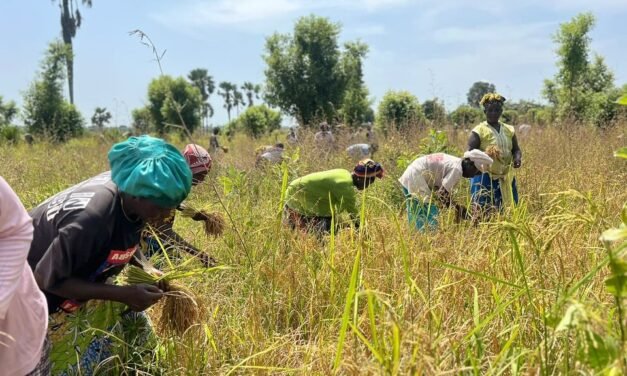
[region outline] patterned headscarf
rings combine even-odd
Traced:
[[[493,103],[497,103],[501,105],[506,101],[506,98],[501,95],[497,93],[486,93],[482,98],[479,103],[481,105],[485,107],[487,105]]]
[[[183,154],[193,174],[204,171],[210,171],[212,164],[212,159],[210,155],[207,150],[200,146],[196,144],[187,144],[184,150]]]
[[[353,172],[356,176],[365,178],[374,177],[382,178],[384,175],[384,170],[382,166],[378,163],[370,159],[363,159],[355,166]]]

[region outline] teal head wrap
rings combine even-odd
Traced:
[[[113,181],[118,187],[120,191],[130,195],[147,199],[164,208],[173,208],[179,205],[187,196],[191,190],[192,178],[192,173],[184,157],[175,147],[158,138],[144,135],[139,137],[131,137],[127,140],[113,145],[108,154],[111,170],[111,176]]]

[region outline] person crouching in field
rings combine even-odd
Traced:
[[[147,317],[141,312],[158,302],[164,294],[160,287],[147,284],[121,286],[112,284],[112,279],[130,262],[135,262],[133,256],[137,251],[142,229],[146,222],[164,218],[186,198],[191,189],[192,174],[184,158],[176,148],[162,140],[148,136],[130,138],[112,147],[108,154],[111,170],[76,185],[48,199],[30,212],[35,227],[28,258],[37,283],[46,296],[49,313],[49,336],[52,346],[51,352],[52,374],[82,374],[91,375],[98,364],[112,356],[120,342],[102,333],[109,330],[132,346],[142,346],[151,333]]]
[[[364,159],[369,158],[373,158],[374,154],[378,149],[378,146],[375,144],[353,144],[346,148],[346,152],[353,162],[357,162]]]
[[[27,258],[33,235],[32,221],[16,194],[2,177],[0,177],[0,362],[2,375],[50,375],[49,351],[50,345],[46,338],[48,309],[45,297],[38,287],[32,272],[27,262]]]
[[[458,219],[467,217],[466,209],[460,205],[452,203],[451,196],[453,190],[462,177],[472,178],[487,170],[493,161],[488,155],[478,150],[474,150],[465,153],[463,159],[442,153],[431,154],[417,158],[407,168],[399,180],[406,198],[409,225],[414,225],[419,230],[424,231],[428,225],[432,229],[437,227],[437,218],[439,211],[436,202],[446,207],[454,205],[456,209]]]
[[[518,169],[521,165],[522,153],[516,137],[514,127],[498,121],[503,113],[503,105],[506,99],[498,93],[487,93],[480,101],[487,119],[475,127],[470,134],[468,142],[468,150],[481,150],[490,156],[494,161],[489,170],[471,179],[471,196],[474,206],[488,212],[495,208],[501,209],[505,204],[518,203],[518,192],[515,178],[511,176],[510,170],[511,166]]]
[[[162,253],[163,249],[168,250],[172,248],[177,248],[193,256],[198,257],[205,267],[216,266],[216,260],[191,244],[174,231],[173,226],[176,215],[176,211],[181,211],[195,221],[206,222],[216,223],[217,232],[211,235],[218,235],[222,230],[222,217],[216,214],[208,214],[194,209],[184,204],[180,204],[167,218],[160,222],[150,223],[150,227],[144,230],[141,242],[141,247],[143,255],[149,259],[156,254]],[[202,183],[211,169],[212,163],[212,159],[208,151],[196,144],[188,144],[184,149],[183,154],[192,172],[192,187]],[[156,234],[160,240],[155,239]]]
[[[263,146],[257,149],[256,154],[256,166],[260,166],[264,163],[274,164],[278,164],[282,162],[283,158],[284,149],[285,147],[283,143],[278,143],[272,146]]]
[[[352,172],[342,169],[336,169],[313,173],[294,180],[289,185],[286,192],[286,203],[284,209],[284,222],[294,229],[296,228],[321,234],[329,233],[331,229],[332,215],[331,206],[335,216],[345,211],[349,214],[358,227],[359,221],[356,189],[363,190],[373,184],[376,178],[382,178],[384,173],[383,166],[369,159],[359,161]]]

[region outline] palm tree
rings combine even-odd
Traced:
[[[248,100],[248,107],[250,107],[254,105],[253,98],[259,99],[259,93],[261,89],[260,85],[251,83],[252,82],[245,82],[241,87],[241,88],[245,93]]]
[[[233,103],[234,107],[236,107],[237,114],[239,117],[240,107],[241,106],[245,105],[243,94],[237,88],[237,86],[233,86]]]
[[[208,71],[206,69],[198,68],[193,70],[188,74],[188,78],[192,84],[194,86],[198,88],[201,94],[203,102],[202,109],[202,114],[206,127],[208,123],[208,118],[212,117],[214,113],[213,107],[211,105],[208,101],[210,95],[214,92],[215,88],[215,84],[212,76],[208,75]]]
[[[72,39],[75,37],[77,29],[81,27],[82,19],[79,9],[78,0],[59,0],[59,6],[61,14],[61,18],[62,36],[64,44],[67,46],[68,50],[66,57],[67,73],[70,103],[74,104],[74,94],[73,85],[74,81],[73,62],[73,58]],[[81,3],[85,6],[89,8],[92,6],[92,0],[81,0]]]
[[[218,95],[222,96],[224,100],[224,107],[227,111],[228,121],[231,122],[231,116],[230,118],[231,111],[234,106],[234,92],[237,86],[229,82],[221,82],[219,85],[220,90],[218,91]]]
[[[91,119],[92,125],[96,127],[101,131],[103,130],[105,124],[110,122],[112,116],[110,112],[105,108],[103,108],[97,107],[94,112]]]

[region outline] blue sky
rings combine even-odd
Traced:
[[[132,109],[145,105],[147,84],[160,73],[150,51],[127,33],[138,28],[147,33],[160,50],[167,50],[162,63],[166,75],[186,75],[192,68],[205,67],[216,81],[263,83],[264,62],[261,57],[266,37],[275,32],[290,32],[297,17],[314,13],[342,24],[341,40],[361,39],[369,45],[370,51],[364,66],[365,80],[375,103],[389,90],[408,90],[423,100],[437,96],[451,109],[464,102],[466,93],[472,83],[479,80],[493,82],[499,91],[508,98],[541,100],[542,80],[553,76],[556,69],[552,36],[560,23],[583,11],[592,11],[598,19],[592,34],[592,50],[602,55],[615,75],[617,86],[627,83],[627,55],[626,40],[627,0],[534,0],[520,1],[472,0],[203,0],[94,0],[94,8],[81,10],[84,20],[75,40],[75,102],[88,120],[97,106],[105,106],[112,112],[115,125],[130,124]],[[0,5],[0,35],[4,36],[0,48],[0,96],[21,103],[23,93],[34,79],[47,44],[60,35],[58,3],[47,0],[1,0]],[[211,101],[217,112],[212,122],[219,124],[227,121],[220,96],[214,94]]]

